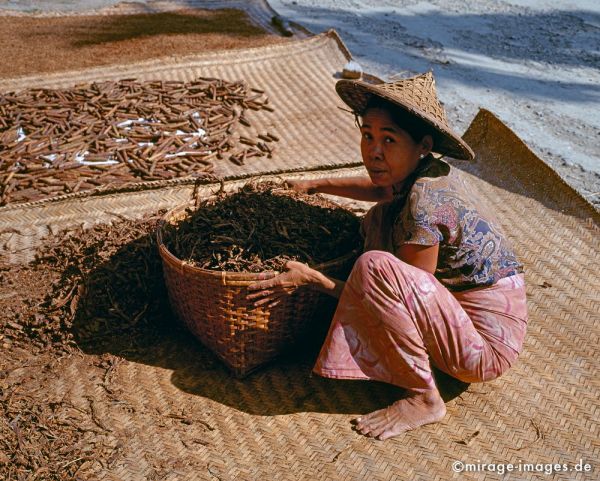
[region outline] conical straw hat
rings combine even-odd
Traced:
[[[408,112],[432,127],[434,132],[434,151],[454,158],[470,160],[474,158],[474,154],[470,147],[449,127],[444,109],[438,100],[435,86],[435,82],[431,71],[421,75],[388,83],[370,84],[357,80],[339,80],[336,85],[336,91],[343,101],[358,115],[362,115],[369,101],[373,95],[380,97],[394,104]]]

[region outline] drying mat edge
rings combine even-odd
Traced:
[[[352,55],[335,29],[330,29],[322,33],[303,39],[271,45],[209,52],[194,55],[174,56],[123,64],[118,64],[46,74],[31,75],[0,79],[0,92],[16,92],[28,88],[45,87],[59,83],[70,83],[75,85],[81,82],[80,77],[98,76],[98,82],[111,76],[119,75],[124,69],[128,71],[134,69],[142,74],[151,72],[157,73],[163,70],[195,66],[218,65],[225,59],[230,59],[245,63],[258,61],[281,56],[289,50],[289,54],[313,50],[319,47],[321,43],[329,39],[333,40],[347,60],[351,59]],[[368,75],[367,78],[377,79],[377,77]]]
[[[23,208],[0,212],[0,221],[11,228],[0,230],[0,249],[5,262],[16,265],[25,264],[34,258],[35,252],[47,235],[56,233],[62,230],[83,226],[87,228],[95,224],[110,223],[121,218],[138,218],[150,212],[171,208],[179,204],[188,202],[194,197],[200,198],[212,195],[223,187],[227,192],[240,187],[248,182],[260,179],[266,181],[281,181],[285,178],[292,179],[303,179],[366,174],[363,166],[345,167],[335,169],[293,170],[282,172],[243,176],[221,181],[202,179],[202,184],[191,181],[179,182],[168,185],[161,184],[150,190],[145,186],[139,190],[79,198],[71,197],[49,203],[33,204]],[[365,211],[367,203],[356,203]]]
[[[55,203],[91,197],[107,197],[135,192],[180,186],[209,185],[217,185],[222,181],[226,183],[257,177],[268,176],[274,176],[297,173],[307,173],[333,171],[346,168],[350,169],[362,166],[361,162],[355,162],[335,165],[326,165],[316,168],[299,168],[281,169],[256,173],[243,173],[216,178],[212,175],[206,176],[200,175],[167,180],[139,182],[122,186],[108,187],[99,187],[81,192],[71,193],[30,202],[8,205],[0,207],[0,219],[3,213],[18,210],[25,210],[32,207],[38,207]]]
[[[576,208],[582,208],[592,222],[600,226],[600,211],[586,198],[564,179],[549,165],[545,162],[511,129],[497,116],[492,112],[481,107],[462,137],[468,143],[474,143],[481,144],[489,140],[490,128],[495,130],[503,141],[505,145],[509,145],[523,157],[534,172],[527,172],[540,179],[539,184],[553,187],[552,197],[557,198],[559,203],[562,192],[556,191],[559,186],[566,196],[570,196],[568,200],[577,204]],[[457,165],[470,166],[463,161],[456,161]]]

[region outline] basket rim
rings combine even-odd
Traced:
[[[192,274],[200,274],[221,279],[224,283],[226,280],[237,281],[248,281],[248,283],[271,278],[281,273],[280,271],[264,271],[256,273],[245,271],[239,272],[207,269],[195,266],[180,259],[168,250],[164,242],[162,232],[169,219],[187,208],[195,205],[195,201],[191,200],[181,204],[177,205],[166,212],[160,220],[156,230],[156,240],[162,260],[170,264],[178,270]],[[344,255],[319,264],[309,266],[316,270],[323,270],[345,262],[362,251],[360,246]],[[217,196],[213,195],[204,200],[216,197]],[[330,201],[334,204],[340,206],[336,202]]]

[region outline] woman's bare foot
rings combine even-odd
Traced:
[[[426,392],[409,393],[408,397],[399,400],[388,407],[357,418],[354,422],[357,431],[364,435],[384,440],[420,426],[440,421],[446,415],[446,408],[438,390],[434,389]]]

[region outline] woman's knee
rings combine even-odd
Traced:
[[[384,280],[387,282],[404,284],[413,280],[417,282],[421,282],[420,275],[426,275],[427,273],[405,262],[388,252],[377,250],[372,250],[363,253],[356,261],[351,274],[356,279],[363,283],[369,283]]]
[[[356,260],[348,281],[357,282],[364,287],[376,283],[386,277],[386,273],[389,269],[390,264],[396,259],[392,254],[384,251],[373,250],[365,252]]]
[[[365,251],[356,261],[353,270],[363,274],[369,274],[375,272],[380,272],[393,266],[398,266],[405,263],[389,252],[377,250]]]

